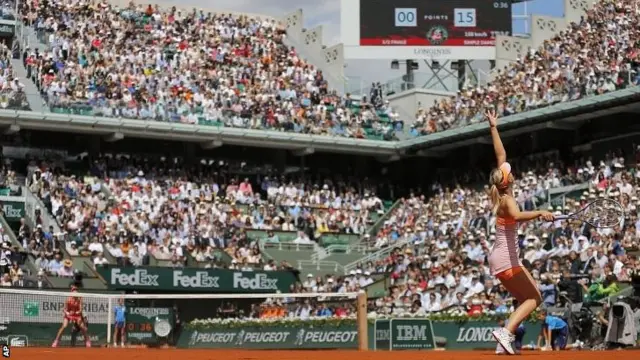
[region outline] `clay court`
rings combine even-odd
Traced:
[[[70,360],[74,359],[91,360],[110,360],[114,359],[123,360],[137,359],[146,360],[310,360],[388,360],[392,356],[396,356],[404,360],[444,360],[505,359],[507,356],[499,356],[487,351],[397,351],[392,354],[385,351],[373,352],[375,351],[362,352],[346,350],[312,351],[282,351],[274,350],[270,351],[250,350],[190,350],[168,349],[68,349],[60,348],[56,349],[38,348],[14,348],[10,358],[18,359],[41,360]],[[515,358],[539,358],[551,360],[600,360],[614,357],[618,360],[627,359],[640,359],[640,350],[633,351],[574,351],[550,352],[528,351]]]

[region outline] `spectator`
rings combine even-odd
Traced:
[[[540,277],[541,283],[539,287],[542,297],[543,301],[543,305],[548,306],[554,306],[556,302],[557,296],[556,285],[550,277],[543,273]]]
[[[41,269],[39,270],[38,271],[37,276],[35,280],[27,280],[26,285],[27,283],[27,287],[31,287],[39,289],[43,289],[50,288],[50,283],[46,280],[45,276],[45,272]]]
[[[617,283],[617,279],[615,275],[611,274],[606,277],[604,281],[600,282],[593,283],[591,286],[587,287],[586,282],[583,281],[582,285],[585,292],[585,302],[589,303],[597,301],[614,294],[618,292],[619,288]]]
[[[11,279],[9,275],[10,274],[4,273],[0,280],[0,286],[7,287],[11,287],[12,285]]]
[[[73,265],[72,261],[70,259],[66,259],[62,262],[62,266],[58,269],[57,275],[61,277],[66,277],[70,278],[74,276],[74,272]]]
[[[23,269],[18,269],[18,270],[16,273],[16,277],[12,285],[14,287],[26,287],[26,283],[24,278],[24,274],[22,270]]]
[[[110,262],[103,256],[105,255],[101,252],[100,251],[96,257],[95,257],[93,261],[96,268],[100,266],[108,264]]]

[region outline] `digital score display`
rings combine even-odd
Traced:
[[[126,324],[126,328],[127,332],[151,333],[152,334],[154,330],[154,324],[150,322],[130,322]]]
[[[512,23],[511,1],[481,0],[458,0],[436,1],[414,0],[381,0],[373,1],[362,2],[360,8],[360,46],[495,46],[495,36],[500,35],[511,36]]]
[[[155,327],[156,323],[159,319],[168,320],[173,327],[173,309],[164,307],[137,307],[133,306],[127,308],[126,322],[125,329],[126,327],[127,338],[133,340],[145,343],[155,341],[157,338],[155,332]]]

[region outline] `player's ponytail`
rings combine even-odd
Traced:
[[[493,215],[496,215],[500,205],[500,197],[498,189],[496,185],[491,185],[490,192],[490,198],[492,202],[493,208],[492,206],[492,211]]]
[[[498,169],[496,169],[491,172],[490,179],[490,183],[489,196],[492,203],[492,212],[495,216],[500,206],[500,194],[498,188],[496,184],[499,184],[502,180],[502,172]]]

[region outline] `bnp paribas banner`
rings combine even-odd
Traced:
[[[62,322],[66,296],[52,295],[45,293],[34,294],[29,292],[18,294],[1,294],[0,299],[0,344],[9,344],[16,347],[27,346],[49,346],[53,340]],[[135,343],[139,342],[150,343],[156,340],[154,326],[156,319],[166,319],[173,327],[173,309],[169,308],[143,307],[128,307],[126,318],[127,326],[126,330],[128,339]],[[102,345],[106,343],[107,327],[109,320],[109,304],[106,298],[95,298],[85,297],[83,301],[83,312],[89,323],[89,335],[94,345]],[[71,328],[69,327],[62,335],[60,346],[69,346],[71,342]],[[84,344],[84,337],[79,333],[76,344]]]
[[[5,293],[0,296],[0,344],[8,344],[15,347],[30,346],[49,346],[53,340],[59,328],[62,323],[65,303],[67,296],[51,295],[44,293],[31,293],[27,291],[21,294]],[[83,311],[89,322],[89,334],[93,344],[98,345],[106,344],[107,325],[109,318],[109,307],[107,298],[84,298],[83,303]],[[71,329],[67,328],[61,339],[60,346],[68,346],[71,342]],[[84,339],[81,333],[77,338],[77,344],[83,344]]]
[[[297,281],[296,273],[289,271],[253,271],[247,272],[222,269],[178,268],[150,267],[106,267],[97,269],[99,273],[106,281],[111,290],[163,291],[168,292],[211,292],[234,293],[274,293],[278,291],[284,293],[289,292],[290,286]]]
[[[65,303],[68,297],[57,295],[49,295],[45,293],[40,293],[36,294],[29,292],[19,294],[7,293],[0,295],[0,316],[7,317],[13,323],[55,323],[57,327],[61,324]],[[91,323],[96,324],[107,324],[109,315],[108,304],[108,298],[90,298],[88,297],[83,299],[83,313],[89,318]]]

